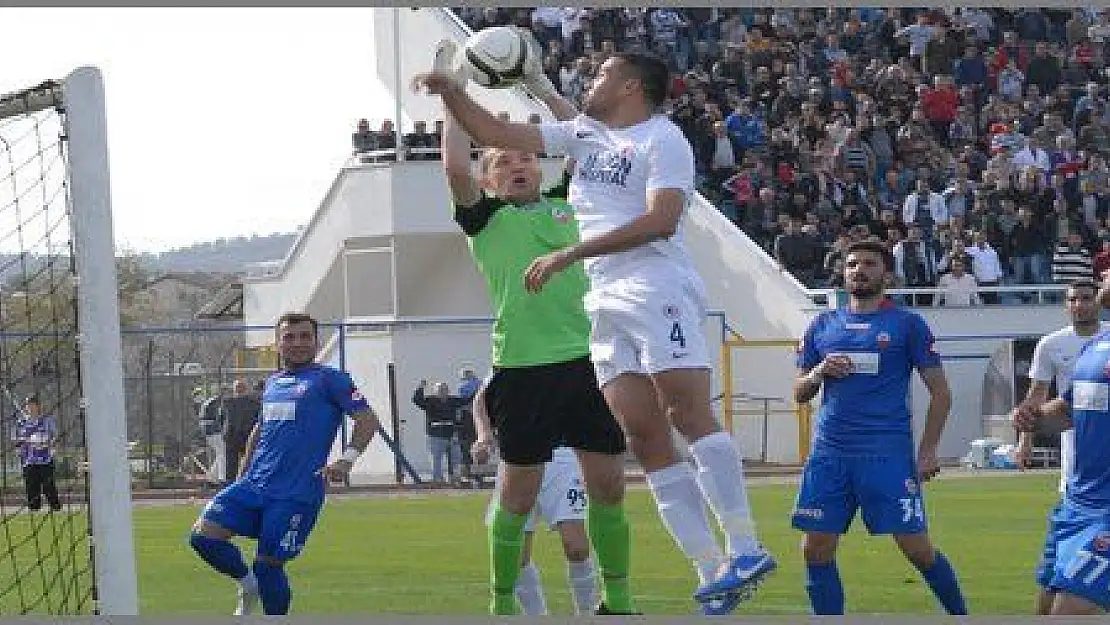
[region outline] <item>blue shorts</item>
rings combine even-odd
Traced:
[[[924,533],[927,529],[922,490],[917,477],[916,464],[912,456],[844,456],[821,454],[810,457],[805,466],[792,517],[792,526],[801,531],[841,534],[847,533],[858,509],[870,534],[891,534],[908,535]]]
[[[1054,506],[1047,519],[1047,528],[1041,557],[1036,570],[1036,580],[1038,585],[1046,589],[1050,588],[1055,568],[1057,556],[1057,546],[1058,538],[1055,531],[1055,520],[1062,508],[1064,502],[1060,501]]]
[[[202,514],[203,519],[227,529],[238,535],[258,539],[257,554],[284,561],[295,558],[302,550],[309,534],[315,525],[322,503],[311,503],[293,500],[272,498],[262,494],[243,482],[235,482],[222,490],[209,502]]]
[[[1046,543],[1045,553],[1038,568],[1038,581],[1047,589],[1058,592],[1064,592],[1092,602],[1105,610],[1110,610],[1110,515],[1086,513],[1061,503],[1054,509]]]

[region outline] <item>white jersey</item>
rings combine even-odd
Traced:
[[[692,148],[680,129],[664,116],[658,115],[631,127],[614,129],[582,114],[572,120],[540,125],[546,153],[564,153],[576,161],[567,199],[575,208],[582,238],[588,239],[605,234],[626,225],[646,212],[648,191],[658,189],[678,189],[684,193],[688,203],[695,194],[695,168]],[[699,280],[691,259],[682,239],[682,221],[672,237],[620,252],[585,260],[585,266],[594,289],[623,281],[657,280],[668,277]]]
[[[1063,392],[1070,383],[1076,359],[1080,350],[1094,335],[1084,336],[1076,334],[1074,327],[1070,325],[1040,338],[1035,348],[1029,373],[1030,380],[1044,383],[1055,382],[1058,395]],[[1074,430],[1069,430],[1061,433],[1061,476],[1058,490],[1063,493],[1074,464]],[[1110,325],[1102,324],[1101,329],[1106,330]]]

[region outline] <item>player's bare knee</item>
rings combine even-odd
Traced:
[[[624,461],[623,455],[616,455],[582,451],[577,453],[588,495],[590,501],[608,505],[617,505],[623,501],[625,492]]]
[[[192,532],[210,539],[219,540],[228,540],[232,538],[234,533],[230,530],[205,519],[202,517],[195,522],[192,528]]]
[[[499,495],[499,503],[502,508],[514,514],[525,514],[530,512],[535,505],[542,479],[543,471],[542,465],[530,466],[506,465],[504,468],[502,486]]]
[[[590,547],[586,532],[582,523],[563,523],[560,528],[563,550],[567,561],[572,562],[583,562],[590,557]]]
[[[802,549],[804,561],[808,564],[826,564],[833,561],[836,555],[838,544],[838,537],[835,535],[831,535],[816,533],[808,533],[803,536],[802,543]]]
[[[256,561],[273,567],[282,567],[287,561],[273,556],[261,554],[256,554]]]
[[[895,535],[894,540],[906,558],[918,568],[924,570],[932,567],[936,560],[936,551],[927,534]]]

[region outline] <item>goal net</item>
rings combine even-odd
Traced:
[[[119,338],[120,334],[109,196],[102,84],[97,70],[83,67],[61,81],[49,81],[22,91],[0,96],[0,425],[0,617],[23,614],[136,614],[134,559],[130,514],[130,482],[125,435]]]

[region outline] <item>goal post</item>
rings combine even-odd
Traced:
[[[81,67],[72,72],[61,84],[69,156],[70,214],[76,275],[78,340],[82,378],[82,404],[85,416],[89,477],[90,515],[98,613],[106,615],[138,615],[137,579],[131,501],[131,479],[128,452],[122,370],[122,348],[109,177],[105,99],[102,76],[98,68]]]
[[[0,617],[12,614],[89,614],[127,616],[139,614],[122,365],[122,350],[110,190],[104,88],[100,70],[83,66],[59,81],[47,81],[29,89],[0,96],[0,388],[0,422]],[[38,486],[44,465],[58,492]],[[23,408],[35,401],[52,425]]]

